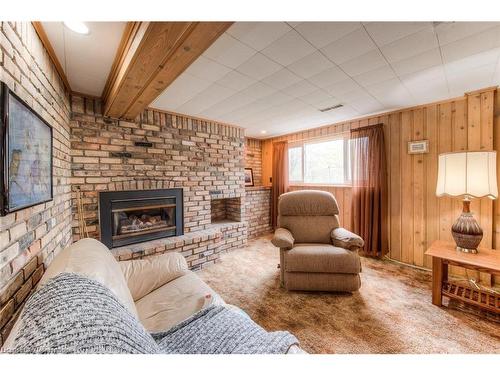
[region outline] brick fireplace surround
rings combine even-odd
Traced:
[[[179,251],[184,255],[192,269],[198,269],[216,262],[221,252],[244,245],[248,239],[270,231],[270,188],[259,186],[244,189],[244,166],[253,167],[255,184],[261,185],[261,141],[246,139],[242,128],[201,120],[180,115],[147,110],[134,121],[121,121],[102,116],[101,101],[68,94],[37,34],[30,23],[14,23],[0,22],[0,78],[24,100],[46,119],[53,128],[54,199],[50,202],[0,217],[0,347],[7,336],[25,301],[56,254],[81,236],[77,219],[76,195],[79,189],[83,198],[84,216],[90,236],[99,238],[98,205],[98,192],[182,187],[184,195],[184,235],[160,239],[113,249],[114,256],[120,260],[142,257],[169,251]],[[220,216],[221,200],[225,200],[226,219],[213,217],[213,208]]]

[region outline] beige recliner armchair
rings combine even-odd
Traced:
[[[361,270],[361,263],[358,251],[364,244],[363,238],[340,227],[338,217],[339,211],[337,203],[332,193],[313,190],[304,190],[285,193],[279,197],[278,208],[278,227],[271,242],[280,249],[280,259],[281,285],[288,290],[306,290],[351,292],[359,289],[361,283],[359,274]]]

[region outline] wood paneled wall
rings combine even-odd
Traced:
[[[388,166],[389,210],[388,225],[389,257],[408,264],[430,268],[431,262],[424,254],[428,246],[436,239],[451,240],[451,226],[461,212],[461,199],[437,198],[435,194],[437,175],[438,155],[444,152],[466,150],[500,150],[500,100],[493,87],[466,94],[461,98],[414,107],[273,138],[263,142],[263,181],[269,180],[271,170],[265,167],[269,162],[272,151],[272,142],[282,140],[297,141],[322,137],[348,131],[354,128],[380,123],[384,124],[385,142]],[[473,201],[472,208],[484,231],[484,236],[481,246],[500,248],[500,205],[486,198]],[[342,211],[341,219],[346,226],[350,219],[350,189],[343,187],[315,187],[335,193]],[[429,153],[409,155],[407,151],[407,142],[411,141],[429,139]],[[291,189],[308,188],[312,187],[295,186]],[[500,177],[500,166],[498,172]]]

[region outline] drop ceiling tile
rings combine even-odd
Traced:
[[[376,49],[350,60],[340,65],[341,69],[351,77],[357,75],[379,68],[383,67],[388,65],[386,61],[378,49]]]
[[[315,51],[314,47],[300,36],[295,30],[292,30],[274,42],[269,46],[262,50],[262,54],[279,63],[284,66],[286,66],[310,54]]]
[[[263,79],[262,82],[276,89],[281,90],[286,88],[302,80],[301,78],[287,69],[283,68],[275,73]]]
[[[248,87],[252,84],[256,82],[256,80],[234,70],[229,73],[217,81],[218,84],[235,90],[240,91]]]
[[[335,97],[339,97],[343,94],[357,90],[360,90],[361,88],[359,84],[351,78],[348,78],[348,79],[335,83],[332,85],[325,87],[324,90],[328,92],[330,94]]]
[[[436,32],[438,36],[439,42],[442,46],[458,40],[466,38],[473,35],[484,31],[490,28],[500,26],[500,22],[439,22],[435,27]]]
[[[202,112],[217,103],[223,100],[236,93],[236,91],[216,84],[213,84],[201,92],[196,95],[191,99],[177,108],[176,110],[181,113],[198,114]]]
[[[202,55],[231,68],[235,68],[253,56],[256,52],[255,50],[245,45],[236,39],[224,32]]]
[[[432,90],[432,85],[442,85],[446,86],[447,84],[445,72],[443,66],[439,65],[431,68],[426,69],[406,75],[401,76],[400,78],[403,83],[411,92],[423,87],[427,86],[429,90]]]
[[[394,70],[399,76],[413,73],[422,70],[430,68],[434,66],[441,65],[442,61],[441,54],[439,48],[435,48],[430,50],[406,59],[401,60],[391,63]]]
[[[339,67],[333,65],[333,67],[319,73],[307,79],[316,86],[321,88],[326,87],[338,82],[345,80],[350,77],[344,73]]]
[[[227,33],[245,44],[258,51],[260,51],[291,30],[291,27],[284,22],[235,22],[227,31]]]
[[[186,73],[183,74],[177,79],[154,101],[152,107],[169,110],[174,110],[178,107],[186,102],[208,87],[213,83],[209,81]]]
[[[284,91],[286,94],[296,98],[302,96],[306,95],[312,92],[317,90],[317,87],[305,80],[300,81],[288,87]]]
[[[222,101],[217,103],[201,113],[200,115],[207,118],[211,119],[215,119],[218,117],[231,112],[235,110],[243,107],[255,101],[255,97],[240,92],[227,98]]]
[[[237,71],[255,79],[260,80],[282,69],[282,66],[271,60],[259,52],[252,57],[244,63],[237,68]]]
[[[397,107],[414,105],[415,101],[414,100],[409,92],[399,79],[391,79],[383,82],[368,86],[367,91],[372,94],[375,98],[388,108],[397,108]]]
[[[424,52],[438,47],[437,39],[433,29],[425,29],[418,32],[381,47],[381,50],[383,54],[390,63],[401,60],[406,59]]]
[[[457,41],[441,46],[441,50],[443,54],[444,63],[449,63],[476,54],[500,47],[500,27],[496,27]]]
[[[186,73],[214,82],[221,78],[227,74],[232,70],[224,65],[218,63],[202,55],[197,58],[197,60],[186,69]]]
[[[368,33],[373,39],[378,46],[383,46],[400,39],[408,36],[424,29],[432,29],[432,23],[428,22],[366,22],[364,25]]]
[[[261,82],[256,82],[247,88],[241,91],[241,94],[246,95],[247,95],[256,99],[269,95],[276,92],[276,89],[273,88]]]
[[[361,85],[366,87],[366,86],[370,85],[391,79],[396,77],[396,76],[393,70],[390,66],[386,64],[386,65],[382,66],[379,68],[362,73],[353,77],[355,81]]]
[[[331,43],[349,34],[357,29],[361,28],[361,24],[358,22],[304,22],[294,27],[298,32],[318,49],[322,48]]]
[[[341,64],[356,57],[364,54],[376,48],[376,46],[363,28],[361,28],[328,45],[320,50],[331,60],[337,64]]]
[[[461,90],[462,94],[468,91],[472,91],[492,85],[497,64],[488,65],[472,68],[453,75],[447,75],[448,84],[451,92],[455,93]]]
[[[384,110],[384,106],[377,100],[372,97],[361,99],[360,99],[352,101],[348,104],[351,106],[360,114],[362,115],[366,115],[371,113],[378,112]]]
[[[314,105],[328,100],[335,101],[335,99],[330,95],[324,91],[322,90],[317,90],[313,92],[298,98],[301,102],[306,103],[310,105]],[[337,103],[333,103],[332,105],[336,104]]]
[[[444,65],[447,74],[452,74],[450,75],[458,74],[466,70],[482,66],[494,64],[499,60],[500,54],[500,48],[494,48],[496,49],[489,50],[473,55],[465,57],[461,59],[450,62]]]
[[[323,55],[320,51],[317,51],[304,57],[288,66],[287,68],[296,74],[303,78],[308,78],[334,66],[334,64]]]
[[[363,88],[356,88],[354,90],[337,95],[337,98],[341,99],[344,102],[349,103],[355,101],[365,100],[369,100],[373,99],[373,96]]]

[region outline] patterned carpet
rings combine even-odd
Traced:
[[[279,287],[279,271],[276,267],[279,262],[279,251],[272,246],[268,236],[251,241],[247,247],[224,254],[220,262],[200,271],[199,275],[228,302],[244,309],[255,321],[268,330],[288,330],[297,336],[303,349],[311,353],[500,353],[500,324],[451,307],[439,308],[431,304],[430,273],[389,262],[363,258],[362,286],[359,292],[352,294],[315,293],[311,292],[287,292]]]

